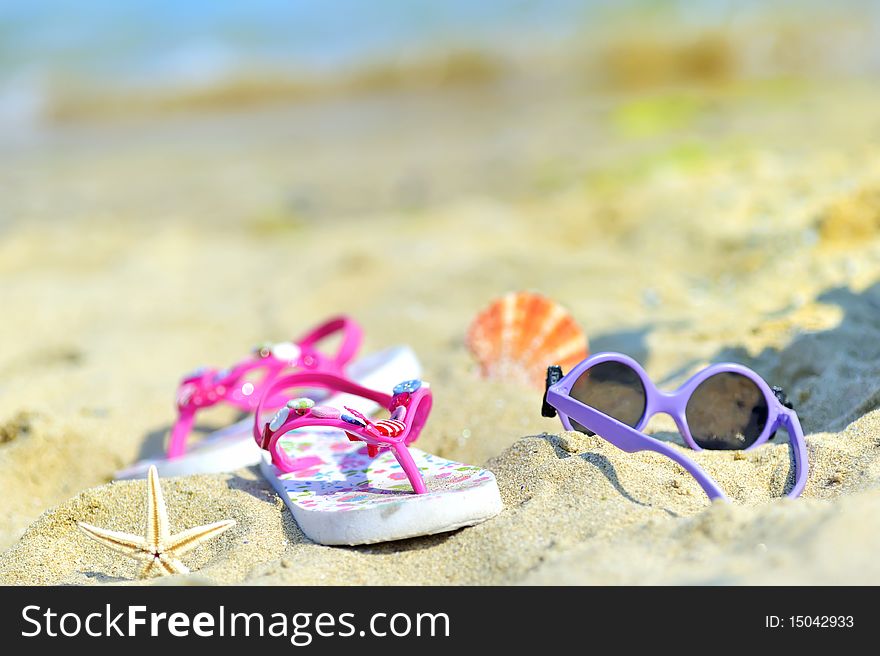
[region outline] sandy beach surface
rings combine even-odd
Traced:
[[[335,584],[880,583],[880,209],[880,92],[874,82],[724,79],[716,84],[595,93],[554,72],[551,58],[539,80],[516,74],[445,80],[442,92],[402,84],[249,107],[223,107],[197,120],[183,110],[124,117],[105,112],[60,122],[44,134],[9,141],[0,160],[0,531],[0,584],[95,584],[132,582],[138,566],[84,538],[75,521],[137,533],[144,524],[144,482],[111,482],[114,471],[141,457],[160,454],[174,414],[173,398],[179,376],[197,365],[235,363],[258,341],[290,339],[332,313],[348,312],[365,326],[367,351],[407,342],[418,352],[435,393],[435,409],[418,446],[443,456],[488,466],[497,476],[506,509],[490,522],[448,534],[357,548],[324,547],[308,541],[258,469],[163,480],[174,530],[232,517],[238,525],[185,558],[194,573],[174,583]],[[732,502],[711,504],[685,471],[659,455],[623,453],[599,438],[563,432],[557,421],[540,417],[540,392],[508,381],[483,381],[463,342],[469,321],[492,298],[519,288],[540,291],[567,306],[589,335],[591,351],[618,350],[636,357],[662,387],[672,388],[706,363],[734,359],[790,393],[807,434],[811,472],[801,500],[780,500],[793,468],[785,438],[748,453],[704,452],[692,456],[728,491]],[[201,431],[223,426],[236,416],[222,408],[199,417]],[[684,448],[670,420],[658,417],[649,431]]]

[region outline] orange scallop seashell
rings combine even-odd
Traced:
[[[467,345],[479,363],[484,377],[502,380],[516,380],[543,388],[547,366],[560,364],[565,372],[588,356],[587,338],[572,316],[557,303],[539,294],[527,292],[517,292],[505,295],[492,303],[475,317],[468,332]]]

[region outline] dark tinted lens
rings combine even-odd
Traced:
[[[754,443],[764,430],[768,417],[767,400],[759,387],[752,380],[738,373],[725,372],[713,375],[700,384],[689,399],[686,409],[687,421],[694,441],[704,449],[726,450],[743,449]]]
[[[646,404],[646,393],[639,375],[628,365],[618,362],[609,361],[595,365],[583,373],[572,386],[570,396],[634,428],[644,415]],[[571,424],[574,429],[589,434],[593,433],[572,419]]]

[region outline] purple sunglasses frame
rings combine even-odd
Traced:
[[[794,456],[796,474],[794,486],[786,496],[793,499],[801,495],[808,479],[808,456],[803,432],[796,412],[782,403],[770,387],[757,373],[742,365],[734,363],[722,363],[711,365],[690,378],[673,393],[659,390],[638,362],[624,354],[606,352],[592,355],[546,389],[546,402],[556,410],[566,430],[575,430],[570,423],[572,419],[625,452],[652,451],[666,456],[685,468],[700,485],[710,499],[727,499],[726,495],[714,480],[695,462],[668,444],[641,432],[654,415],[661,413],[671,416],[688,446],[697,451],[703,450],[693,439],[688,424],[686,414],[687,403],[695,389],[711,375],[728,372],[741,374],[756,384],[767,400],[768,414],[766,426],[755,442],[744,450],[751,450],[766,442],[781,426],[788,432]],[[617,362],[631,367],[638,375],[645,389],[646,407],[638,425],[632,427],[570,396],[570,390],[581,375],[590,368],[605,362]]]

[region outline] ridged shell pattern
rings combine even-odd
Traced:
[[[480,365],[483,376],[491,379],[517,381],[542,388],[547,366],[557,364],[566,371],[588,356],[587,338],[572,316],[557,303],[539,294],[528,292],[514,292],[497,299],[475,317],[468,332],[467,345]]]

